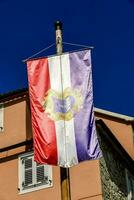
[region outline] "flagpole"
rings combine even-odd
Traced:
[[[70,187],[69,169],[68,168],[64,168],[60,167],[60,171],[61,183],[61,192],[62,200],[71,200]],[[54,25],[55,25],[56,41],[56,51],[57,55],[61,55],[63,52],[62,37],[62,23],[60,21],[56,21]]]

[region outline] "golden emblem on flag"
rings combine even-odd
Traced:
[[[71,120],[76,113],[79,112],[82,107],[83,103],[83,100],[81,92],[77,89],[72,89],[68,87],[61,93],[58,92],[52,89],[48,90],[45,97],[44,96],[44,100],[42,103],[43,107],[45,111],[51,119],[55,121],[62,120],[68,121]]]

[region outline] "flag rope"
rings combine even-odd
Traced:
[[[34,54],[27,58],[23,60],[22,61],[22,62],[26,62],[27,61],[35,56],[36,56],[41,53],[45,51],[54,46],[55,46],[55,43],[52,43],[52,44],[47,47],[46,47]]]
[[[66,42],[61,42],[64,44],[74,46],[86,48],[93,49],[95,47],[91,46],[83,45],[79,44]]]
[[[22,60],[22,62],[26,62],[32,58],[33,58],[43,52],[56,45],[54,44],[56,43],[52,43],[52,44],[42,49],[36,53],[27,58]],[[78,44],[66,42],[62,42],[63,44],[68,45],[80,47],[92,49],[95,48],[93,46],[89,46]]]

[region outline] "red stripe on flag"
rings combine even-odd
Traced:
[[[50,119],[44,111],[42,104],[42,103],[47,92],[50,88],[50,78],[49,73],[48,60],[47,58],[43,58],[38,60],[28,61],[27,66],[28,70],[29,90],[31,106],[32,121],[32,125],[34,136],[34,157],[35,161],[39,163],[43,163],[55,165],[57,164],[57,151],[56,134],[55,125],[54,121]]]

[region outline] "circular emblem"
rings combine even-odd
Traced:
[[[55,121],[62,120],[68,121],[71,120],[76,113],[79,112],[82,107],[83,103],[83,99],[81,94],[79,90],[77,89],[72,89],[68,87],[68,88],[65,89],[62,94],[57,92],[56,91],[52,89],[48,90],[45,97],[44,96],[44,100],[42,103],[43,107],[45,111],[49,116],[51,119]]]

